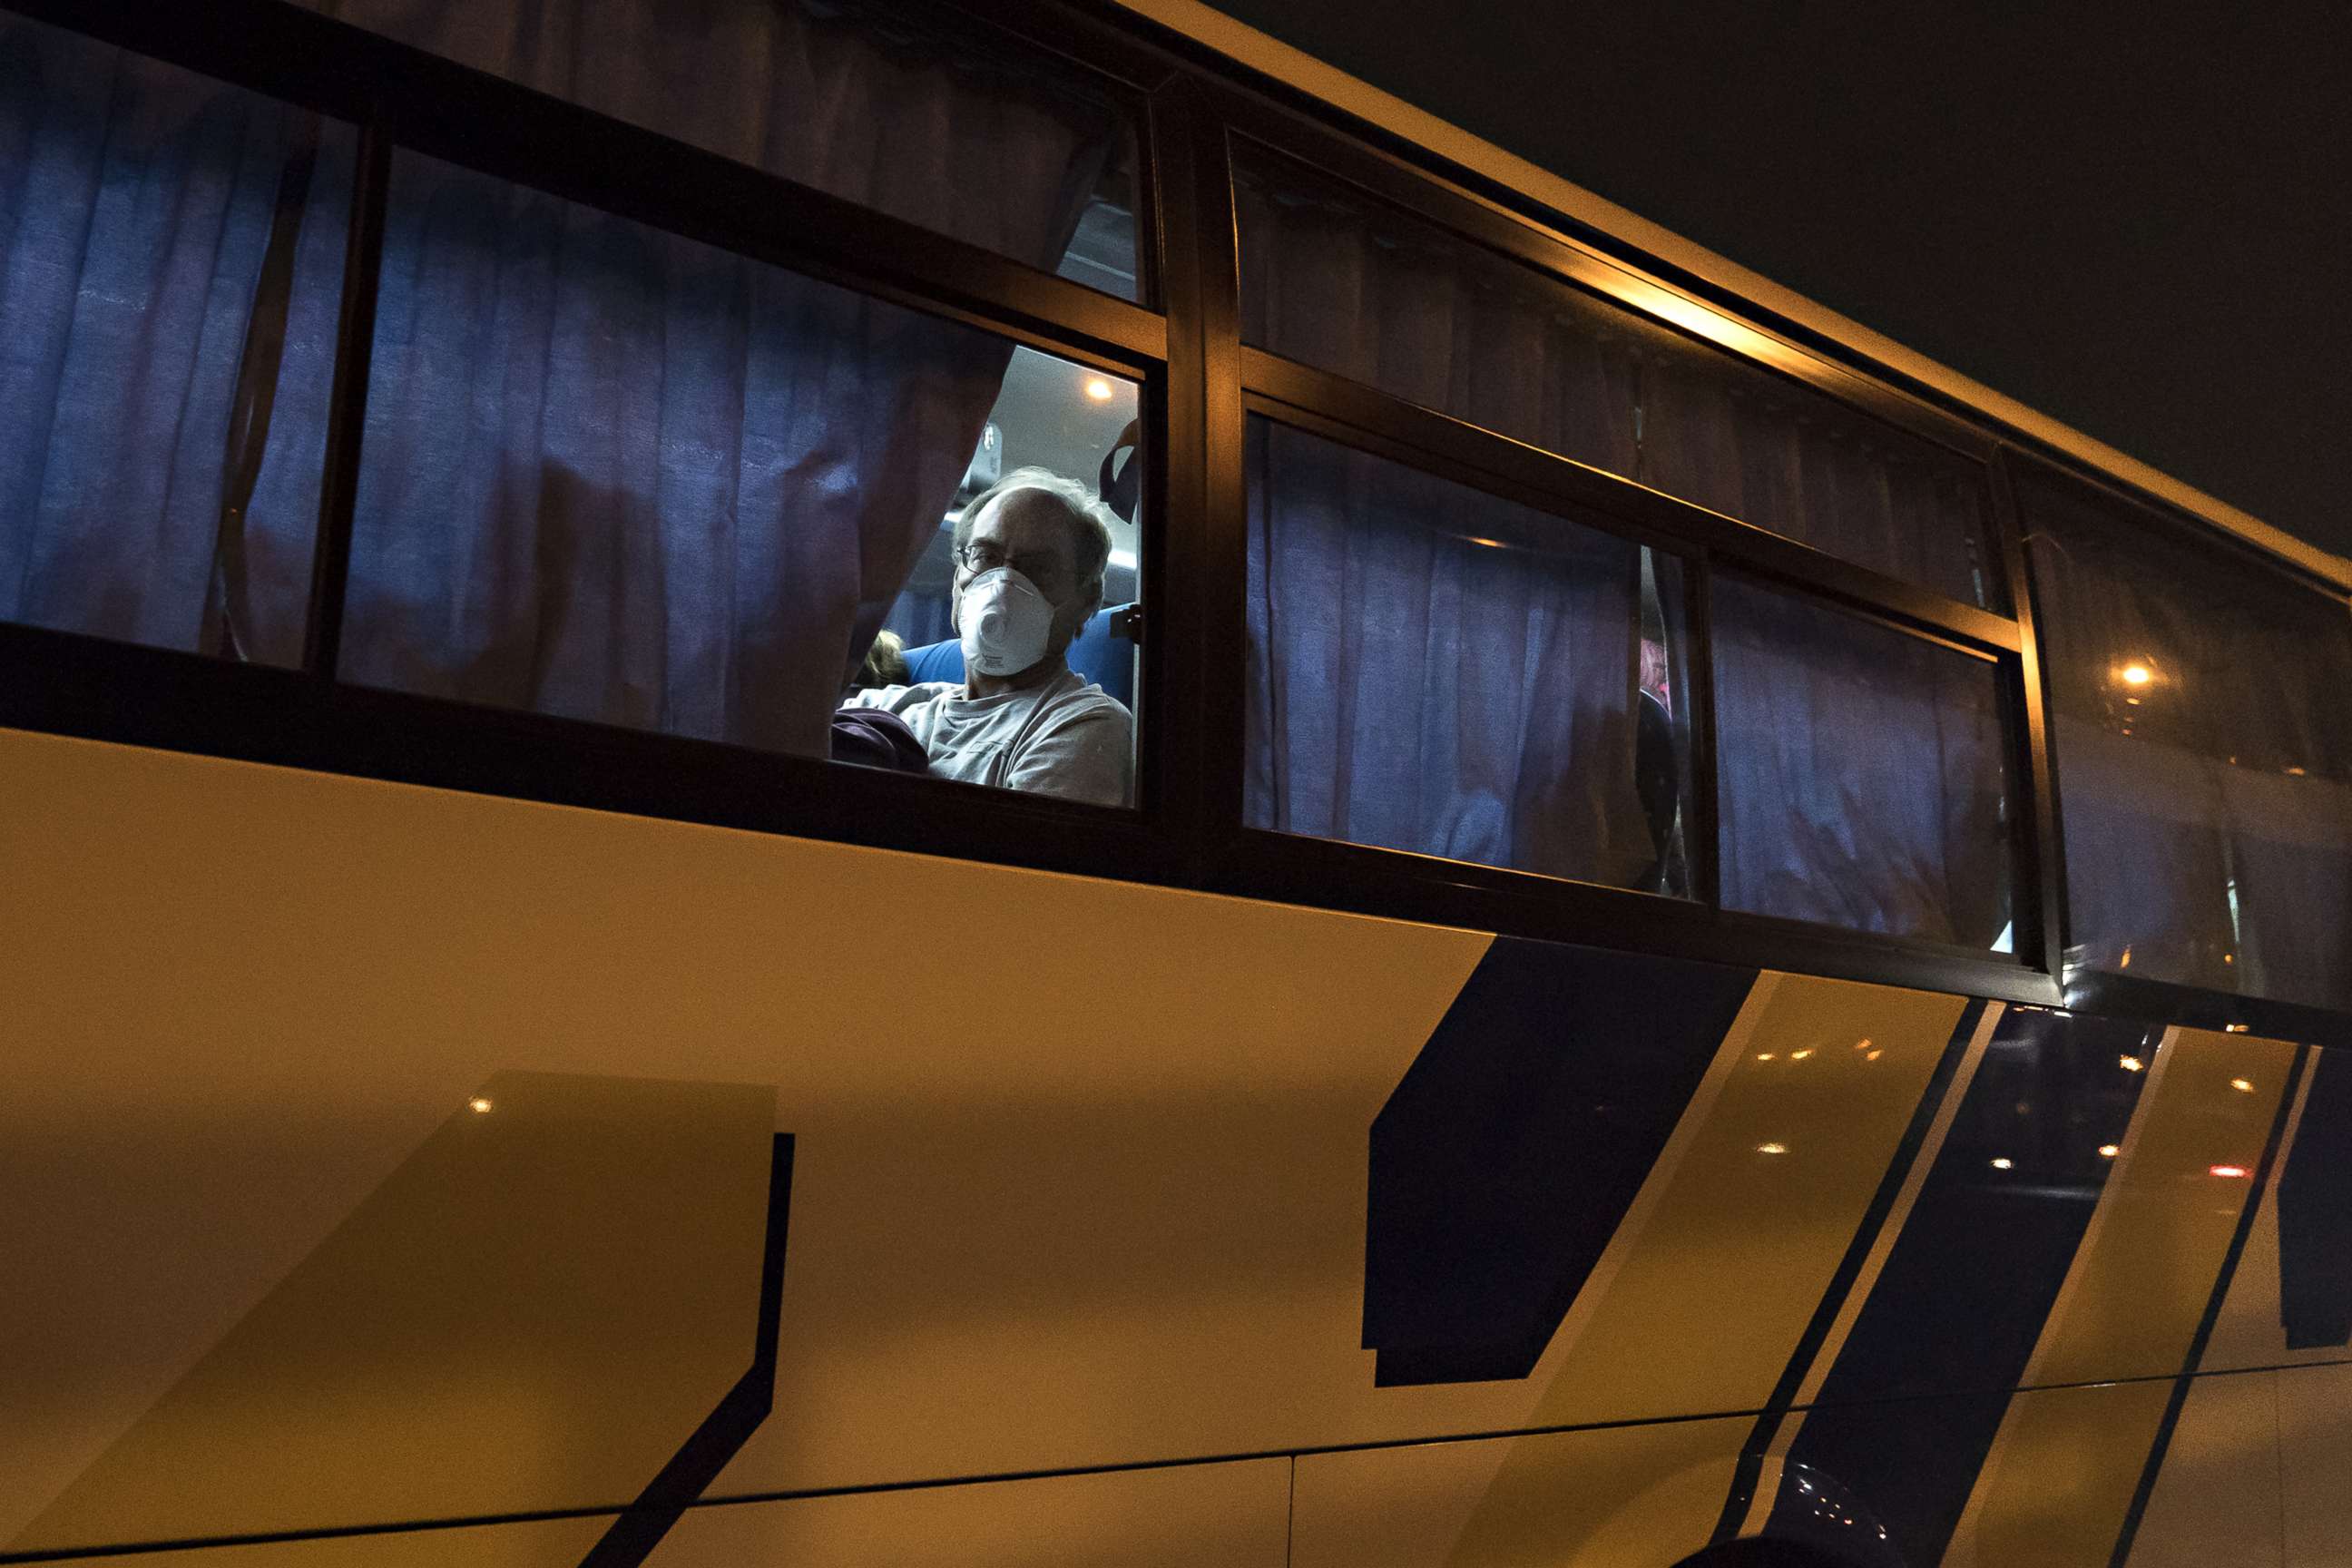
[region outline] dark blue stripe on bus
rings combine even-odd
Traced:
[[[2159,1031],[2121,1021],[2012,1007],[1999,1026],[1904,1228],[1789,1453],[1790,1470],[1827,1476],[1865,1501],[1906,1562],[1934,1563],[1944,1552],[2089,1222],[2113,1162],[2097,1151],[2121,1143],[2147,1076],[2122,1059],[2151,1065]],[[1800,1506],[1785,1484],[1771,1516],[1772,1529],[1801,1529]]]
[[[617,1517],[581,1561],[580,1568],[638,1568],[754,1433],[772,1410],[779,1349],[782,1277],[788,1237],[788,1221],[795,1141],[793,1134],[775,1134],[772,1147],[771,1182],[752,1354],[748,1370],[631,1505]]]
[[[2281,1316],[2288,1349],[2341,1347],[2352,1341],[2352,1048],[2318,1048],[2312,1083],[2278,1188]]]
[[[1377,1352],[1376,1383],[1392,1385],[1526,1377],[1614,1232],[1688,1103],[1754,983],[1758,972],[1497,937],[1371,1126],[1363,1345]]]
[[[1862,1220],[1757,1422],[1738,1465],[1717,1533],[1717,1540],[1732,1539],[1750,1510],[1764,1457],[1794,1401],[1899,1196],[1983,1017],[1986,1002],[1973,999],[1965,1007]],[[1851,1516],[1852,1505],[1831,1510],[1826,1497],[1808,1497],[1811,1516],[1822,1520]]]
[[[2111,1554],[2109,1568],[2126,1568],[2139,1524],[2143,1519],[2196,1373],[2227,1300],[2230,1289],[2259,1211],[2261,1194],[2275,1165],[2300,1080],[2307,1069],[2308,1052],[2298,1052],[2290,1068],[2272,1125],[2252,1181],[2245,1190],[2237,1224],[2172,1389]]]

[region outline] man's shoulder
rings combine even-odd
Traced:
[[[1041,694],[1041,704],[1048,710],[1045,716],[1055,726],[1080,723],[1116,723],[1122,726],[1131,725],[1131,715],[1127,707],[1099,686],[1072,672],[1066,684],[1059,680]]]

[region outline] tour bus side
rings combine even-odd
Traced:
[[[720,5],[709,17],[238,0],[203,20],[144,0],[0,11],[14,202],[0,472],[0,763],[12,1073],[0,1561],[536,1563],[2321,1563],[2347,1551],[2327,1482],[2348,1458],[2352,890],[2352,573],[2274,550],[2010,419],[1612,238],[1447,144],[1416,150],[1369,95],[1317,105],[1270,45],[1086,6]]]

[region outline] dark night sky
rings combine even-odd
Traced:
[[[2290,531],[2352,555],[2352,7],[2219,4],[2183,8],[2047,4],[1670,3],[1607,8],[1475,0],[1213,0],[1224,11]]]

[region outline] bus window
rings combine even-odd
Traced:
[[[657,0],[556,0],[525,6],[446,0],[300,0],[312,8],[483,71],[1134,300],[1144,298],[1138,274],[1137,142],[1132,117],[1064,64],[1034,57],[990,31],[949,32],[936,20],[867,0],[709,0],[686,6]]]
[[[356,142],[353,128],[140,56],[13,16],[0,17],[0,619],[257,662],[299,664],[302,651]]]
[[[1721,894],[1726,908],[1990,950],[2010,921],[2010,847],[1998,667],[1991,661],[1725,574],[1713,586],[1713,663],[1720,793]]]
[[[1243,147],[1234,159],[1245,340],[1268,350],[1762,527],[1981,608],[2001,605],[1984,515],[1981,466],[1462,237],[1266,151]]]
[[[362,684],[814,755],[828,752],[831,715],[895,605],[914,612],[895,629],[912,653],[944,636],[943,605],[900,598],[920,561],[953,531],[959,498],[982,503],[992,408],[1002,447],[1055,471],[1045,481],[1102,515],[1092,487],[1137,402],[1132,384],[1033,354],[1010,376],[1015,348],[1003,339],[405,153],[394,161],[339,675]],[[1052,790],[1052,782],[1013,767],[1023,748],[1080,720],[1117,730],[1117,760],[1097,755],[1084,799],[1124,798],[1131,738],[1123,704],[1066,676],[1021,710],[1034,724],[964,739],[999,747],[1003,768],[950,767],[934,748],[929,772]],[[1016,678],[1074,641],[1108,590],[1115,539],[1095,551],[1073,524],[1011,548],[1045,638]],[[995,510],[1037,532],[1025,490]],[[926,744],[940,736],[908,713]]]
[[[1683,893],[1680,811],[1688,759],[1680,716],[1671,710],[1682,654],[1677,563],[1613,536],[1254,416],[1248,431],[1249,515],[1246,819],[1249,825],[1655,891]]]
[[[2120,975],[2341,1009],[2352,1003],[2352,618],[2342,598],[2314,590],[2233,548],[2197,537],[2169,520],[2051,477],[2030,474],[2020,487],[2049,678],[2069,894],[2069,963]]]

